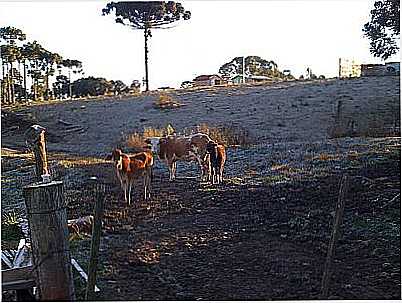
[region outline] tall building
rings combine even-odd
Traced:
[[[360,77],[361,75],[361,63],[353,59],[351,59],[339,58],[339,76],[340,78],[349,77]]]

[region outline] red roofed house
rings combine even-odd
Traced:
[[[201,76],[197,76],[193,81],[193,85],[196,86],[209,86],[218,85],[223,83],[223,79],[218,75],[199,75]]]

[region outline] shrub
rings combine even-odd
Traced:
[[[161,109],[167,109],[176,108],[182,106],[182,104],[176,100],[175,100],[169,95],[165,93],[160,93],[158,99],[154,101],[154,108]]]
[[[204,123],[196,127],[197,132],[207,133],[211,138],[213,140],[217,142],[226,146],[248,146],[254,143],[254,139],[248,130],[240,127],[230,126],[226,126],[218,127],[210,126]]]

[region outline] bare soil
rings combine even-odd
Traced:
[[[97,295],[99,300],[306,300],[320,298],[321,279],[333,222],[340,180],[345,173],[351,176],[350,190],[347,196],[340,237],[336,247],[330,287],[330,299],[401,299],[400,252],[400,184],[399,77],[379,77],[304,83],[296,82],[267,86],[197,91],[176,91],[173,96],[184,106],[168,110],[154,109],[152,103],[156,97],[152,95],[124,100],[64,102],[11,109],[15,121],[36,122],[47,127],[50,135],[48,149],[54,176],[65,181],[69,219],[93,213],[95,190],[88,178],[95,175],[106,187],[105,214],[97,285],[102,291]],[[240,126],[249,130],[257,144],[246,148],[229,148],[224,183],[220,185],[201,184],[195,177],[198,173],[195,165],[179,163],[178,167],[179,179],[169,183],[167,169],[158,160],[154,171],[153,196],[150,202],[143,201],[141,186],[137,184],[132,206],[126,206],[110,163],[101,160],[127,134],[148,127],[163,127],[169,122],[179,131],[201,124]],[[20,187],[31,181],[33,161],[26,152],[22,138],[24,123],[11,123],[2,109],[2,213],[20,207],[23,216],[23,201]],[[74,257],[85,267],[88,261],[90,243],[89,239],[71,242]],[[377,126],[376,138],[369,138],[373,125]],[[77,280],[78,298],[83,295]]]

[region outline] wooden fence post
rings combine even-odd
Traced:
[[[31,243],[35,277],[41,300],[48,301],[71,301],[75,299],[74,288],[71,266],[71,258],[69,248],[66,207],[64,201],[63,182],[59,181],[54,181],[49,183],[35,183],[23,188],[23,193],[27,210],[28,220],[30,229]]]
[[[45,128],[39,125],[33,125],[25,131],[25,138],[27,146],[33,151],[35,158],[36,165],[35,166],[37,181],[42,181],[43,176],[47,176],[49,175],[47,159],[45,139]],[[46,181],[50,181],[49,179]]]
[[[92,233],[91,246],[90,257],[88,269],[88,280],[86,292],[85,297],[86,300],[92,300],[95,291],[96,277],[96,273],[97,269],[99,252],[100,240],[102,225],[103,210],[104,206],[105,192],[105,186],[99,184],[95,186],[96,190],[96,197],[94,215],[94,221]]]
[[[321,293],[322,299],[326,299],[328,296],[329,284],[331,272],[331,268],[334,251],[336,242],[339,236],[339,230],[342,220],[345,202],[345,198],[348,191],[349,185],[349,179],[348,175],[344,175],[342,179],[336,209],[335,217],[333,227],[332,233],[330,241],[328,248],[327,255],[321,287]]]

